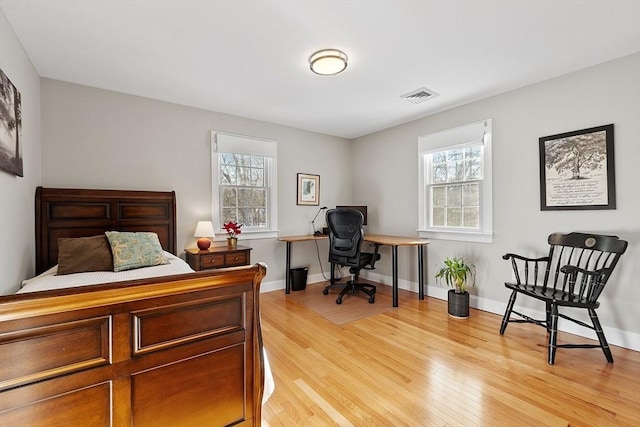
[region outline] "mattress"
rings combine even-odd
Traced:
[[[119,272],[107,271],[102,271],[70,274],[66,275],[57,275],[57,265],[35,277],[22,282],[22,286],[18,293],[22,293],[74,287],[139,279],[180,274],[193,272],[189,265],[183,260],[168,252],[164,252],[165,256],[169,261],[169,264],[141,268]]]

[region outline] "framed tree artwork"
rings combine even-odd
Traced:
[[[614,128],[612,124],[585,129],[539,138],[540,170],[540,198],[541,210],[569,210],[616,209],[614,155]]]
[[[23,177],[23,163],[20,142],[22,127],[21,104],[21,96],[19,92],[2,70],[0,70],[0,169],[15,175]]]
[[[320,176],[316,175],[301,173],[297,173],[297,204],[302,205],[319,206],[319,196]]]

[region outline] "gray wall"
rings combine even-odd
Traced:
[[[370,205],[370,231],[415,236],[418,225],[417,186],[417,136],[488,118],[493,118],[494,242],[490,244],[439,241],[433,240],[428,247],[428,284],[436,285],[433,275],[445,257],[454,255],[467,257],[478,266],[477,286],[469,291],[476,296],[473,304],[489,311],[503,312],[508,295],[503,283],[511,278],[510,267],[500,256],[512,251],[526,255],[543,254],[547,251],[546,238],[551,232],[586,231],[617,235],[629,241],[629,247],[603,296],[599,313],[602,323],[611,330],[607,337],[619,344],[640,347],[640,289],[637,285],[640,269],[640,146],[640,53],[450,110],[358,139],[353,150],[355,165],[353,189],[354,200]],[[611,123],[615,126],[615,161],[617,210],[541,211],[539,205],[539,179],[538,138],[546,136]],[[405,287],[414,288],[417,275],[413,260],[414,254],[406,249],[400,255],[400,276]],[[389,257],[384,257],[375,273],[389,272]],[[442,297],[444,289],[434,286],[428,293]]]
[[[193,233],[198,220],[210,219],[212,206],[211,191],[211,159],[210,132],[214,130],[276,140],[278,144],[278,216],[280,235],[310,234],[312,217],[318,212],[318,207],[296,206],[296,173],[320,174],[320,204],[329,206],[349,202],[351,198],[350,141],[272,124],[159,101],[42,78],[43,168],[43,185],[52,187],[157,190],[162,191],[175,190],[177,196],[178,244],[179,252],[195,245]],[[248,240],[249,234],[241,234],[240,243],[253,247],[252,262],[263,261],[269,266],[263,289],[283,286],[286,245],[274,239]],[[320,274],[315,244],[310,242],[296,245],[292,266],[311,265],[310,275]],[[326,242],[321,242],[322,260],[326,258]],[[220,244],[226,244],[222,235],[216,237]]]
[[[0,295],[15,292],[22,280],[33,275],[35,250],[34,241],[34,200],[35,188],[41,183],[41,160],[40,85],[40,79],[4,14],[0,8],[0,67],[20,92],[22,100],[22,116],[23,126],[21,138],[24,177],[18,177],[0,170]]]

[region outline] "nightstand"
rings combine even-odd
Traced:
[[[187,262],[193,270],[197,271],[245,265],[250,264],[250,252],[253,248],[238,245],[235,249],[231,249],[226,246],[213,246],[206,250],[200,250],[197,248],[191,248],[185,249]]]

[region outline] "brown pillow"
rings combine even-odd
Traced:
[[[113,271],[113,259],[110,245],[105,235],[98,235],[98,236],[75,238],[58,238],[58,267],[57,274],[62,275],[76,273],[96,271]]]

